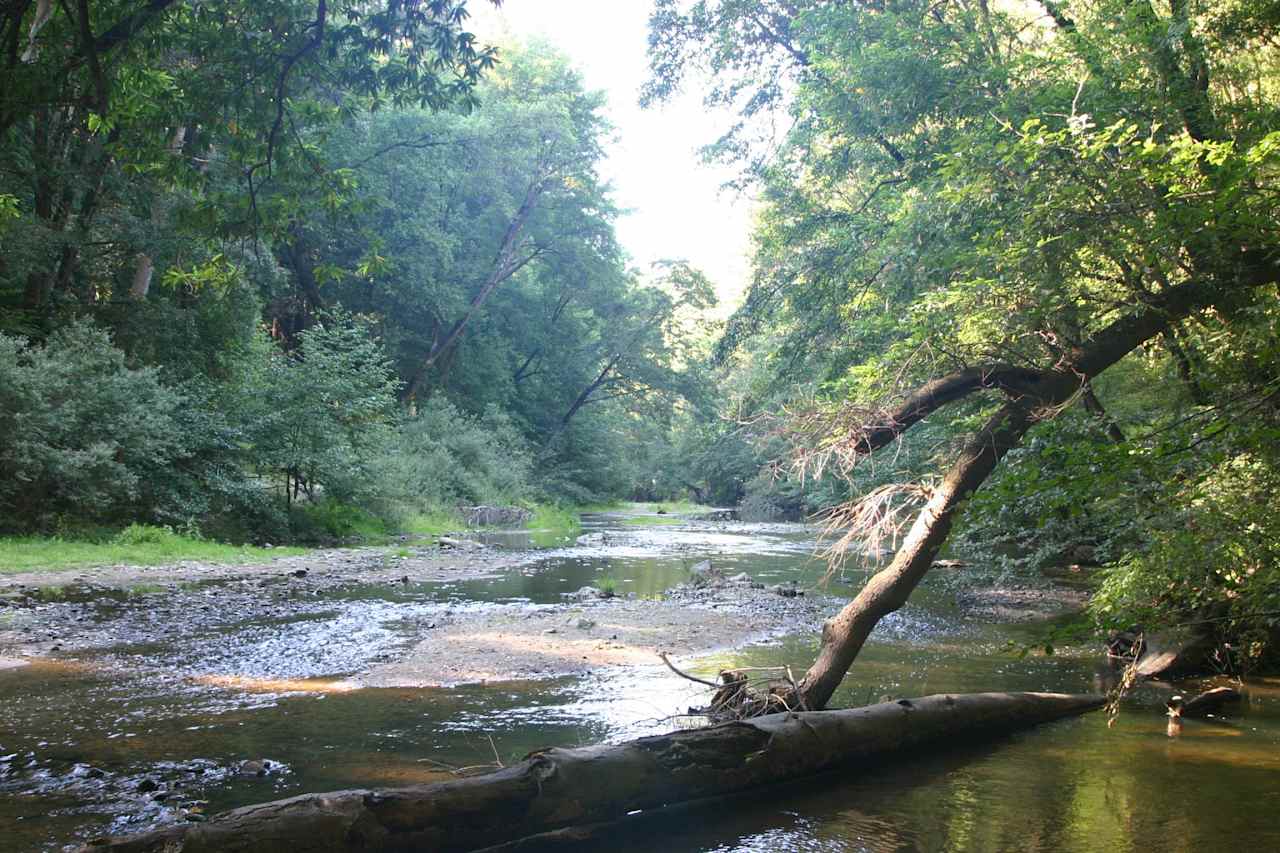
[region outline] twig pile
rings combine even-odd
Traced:
[[[690,713],[708,717],[715,722],[735,721],[772,713],[808,710],[789,666],[767,667],[747,667],[720,671],[717,683],[686,673],[675,667],[664,652],[658,655],[674,673],[688,680],[716,690],[706,708],[690,708]],[[752,673],[763,673],[767,675],[753,677]]]

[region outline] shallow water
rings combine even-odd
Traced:
[[[616,741],[682,724],[681,713],[706,695],[660,666],[610,670],[586,677],[436,689],[352,689],[344,676],[403,647],[424,625],[453,608],[540,607],[607,575],[621,592],[653,597],[687,578],[690,566],[709,555],[730,574],[743,570],[768,583],[817,580],[825,566],[812,559],[813,532],[800,528],[697,524],[642,528],[605,516],[590,523],[582,546],[548,549],[497,578],[448,584],[375,585],[315,595],[303,612],[277,618],[226,614],[216,630],[177,631],[160,641],[0,673],[0,756],[15,756],[0,765],[0,851],[53,849],[107,830],[143,827],[172,813],[137,784],[155,778],[172,797],[207,801],[209,813],[273,797],[353,786],[392,785],[447,778],[444,768],[515,761],[535,747]],[[1041,727],[982,747],[914,757],[891,766],[859,768],[808,784],[755,796],[736,807],[640,818],[610,839],[610,850],[653,850],[656,831],[668,850],[1211,850],[1242,841],[1259,850],[1280,849],[1280,826],[1272,819],[1280,798],[1280,681],[1248,684],[1249,701],[1230,724],[1189,721],[1180,739],[1168,739],[1160,708],[1168,691],[1145,686],[1110,730],[1101,714]],[[1031,638],[1028,628],[972,624],[961,618],[943,589],[930,587],[880,626],[835,700],[839,705],[947,691],[1018,689],[1086,691],[1096,689],[1096,664],[1087,650],[1019,659],[1003,652],[1005,642]],[[807,632],[687,662],[690,669],[708,676],[727,666],[807,665],[817,640]],[[228,772],[244,759],[279,762],[262,778]],[[857,574],[831,587],[847,595]],[[102,778],[86,777],[86,765],[103,772]]]

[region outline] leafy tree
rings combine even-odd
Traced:
[[[342,193],[345,177],[322,168],[314,150],[322,134],[363,111],[387,104],[417,104],[434,109],[471,102],[471,88],[496,57],[463,29],[467,4],[453,0],[377,3],[284,0],[262,3],[184,4],[161,2],[46,3],[11,3],[0,16],[5,84],[0,102],[0,141],[8,167],[0,191],[16,200],[22,216],[15,239],[26,247],[4,270],[9,292],[31,316],[41,317],[57,303],[92,304],[126,294],[144,299],[157,268],[194,268],[204,259],[184,257],[190,237],[203,247],[237,235],[271,233],[286,229],[318,199],[331,200]]]
[[[385,440],[394,415],[395,393],[398,383],[379,344],[348,316],[336,315],[326,322],[301,333],[296,351],[275,353],[268,359],[258,384],[262,394],[247,432],[255,468],[281,476],[286,503],[296,501],[301,494],[314,501],[320,491],[336,499],[349,501],[368,496],[374,489],[370,459]]]
[[[156,508],[142,501],[149,480],[183,458],[188,451],[179,423],[186,398],[162,384],[154,368],[130,369],[122,352],[113,346],[107,334],[84,321],[59,329],[41,345],[20,337],[0,335],[0,514],[8,526],[56,528],[61,520],[107,522],[135,513],[146,516]]]
[[[825,628],[822,650],[798,690],[811,708],[825,704],[879,618],[902,605],[931,565],[967,500],[1029,432],[1049,438],[1046,424],[1078,403],[1108,421],[1099,390],[1109,369],[1154,347],[1200,337],[1197,328],[1217,328],[1217,346],[1248,347],[1258,323],[1275,322],[1277,277],[1274,222],[1277,111],[1270,92],[1276,58],[1260,34],[1268,21],[1253,4],[1233,4],[1230,16],[1207,4],[1174,2],[1164,14],[1146,0],[1013,5],[928,3],[923,1],[779,3],[706,0],[683,10],[661,2],[653,19],[656,96],[670,90],[687,66],[700,61],[718,76],[712,95],[739,103],[744,123],[715,150],[746,160],[763,187],[767,208],[759,236],[758,276],[733,332],[740,337],[768,322],[786,331],[787,364],[820,380],[825,401],[794,424],[803,460],[850,472],[856,463],[923,422],[949,424],[951,466],[943,477],[871,492],[842,511],[858,533],[905,522],[905,511],[923,503],[892,562]],[[793,125],[775,154],[750,139],[752,114],[785,99]],[[1275,416],[1257,379],[1275,371],[1265,360],[1236,390],[1255,415]],[[782,63],[795,83],[792,99],[769,73],[771,64]]]

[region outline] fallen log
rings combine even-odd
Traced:
[[[461,851],[505,845],[531,838],[574,837],[573,828],[615,822],[639,811],[748,791],[933,744],[952,745],[961,740],[992,736],[1101,707],[1105,700],[1100,696],[1035,693],[987,693],[931,696],[846,710],[770,714],[747,720],[647,737],[621,744],[537,751],[520,764],[484,775],[413,787],[311,794],[234,810],[202,823],[173,826],[131,837],[96,839],[81,850],[124,853],[184,853],[272,851]]]

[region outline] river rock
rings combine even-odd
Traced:
[[[480,543],[444,536],[437,537],[436,544],[443,549],[466,550],[482,550],[485,546]]]
[[[604,597],[600,589],[593,586],[584,586],[575,591],[564,596],[572,601],[589,601],[599,599]]]
[[[726,580],[722,572],[714,568],[710,560],[705,560],[693,565],[690,570],[692,585],[696,588],[719,585]]]

